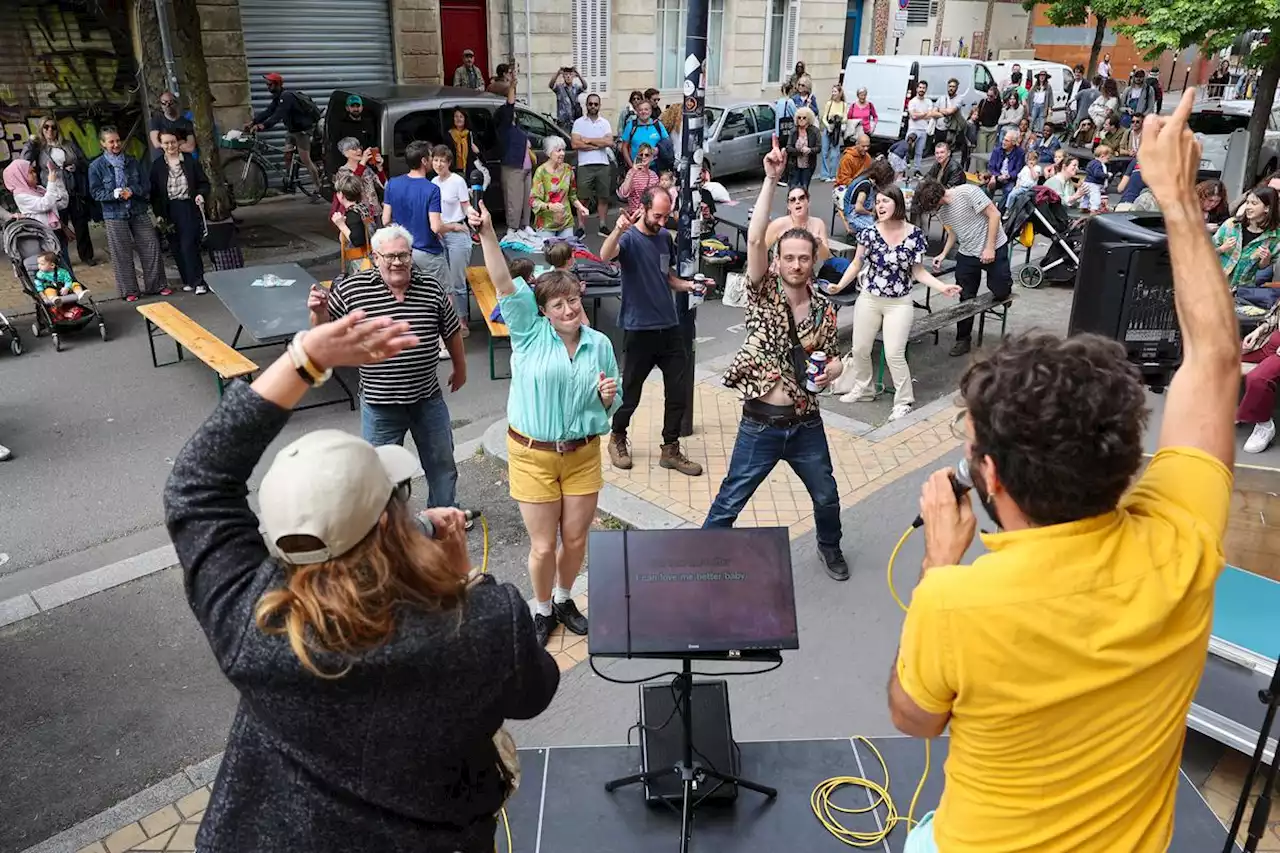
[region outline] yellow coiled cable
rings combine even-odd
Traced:
[[[840,776],[827,779],[817,785],[810,795],[811,809],[819,821],[837,840],[851,847],[866,848],[882,845],[898,824],[905,824],[908,831],[917,823],[914,812],[931,766],[931,741],[925,741],[925,765],[905,816],[900,813],[890,793],[890,780],[887,765],[882,755],[870,740],[862,736],[854,736],[853,740],[866,746],[877,759],[883,774],[883,783],[857,776]],[[844,826],[840,821],[840,814],[863,814],[876,811],[882,804],[888,811],[880,829],[874,832],[859,832]],[[867,806],[852,808],[837,806],[831,800],[835,792],[847,786],[863,788],[876,797]],[[901,549],[916,528],[912,527],[906,530],[893,549],[887,565],[887,585],[892,598],[905,613],[907,607],[896,592],[893,580],[894,563]]]

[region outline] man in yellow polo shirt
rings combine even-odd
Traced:
[[[1093,336],[1026,335],[1009,341],[968,370],[961,382],[973,490],[1001,530],[982,539],[989,552],[968,565],[959,565],[977,526],[969,498],[956,502],[945,470],[929,478],[921,497],[927,551],[888,689],[894,725],[911,736],[936,737],[950,724],[951,737],[942,802],[907,838],[906,853],[1061,853],[1085,851],[1165,852],[1170,842],[1186,714],[1205,662],[1232,483],[1234,409],[1239,381],[1239,339],[1231,298],[1201,220],[1194,191],[1200,148],[1185,123],[1195,95],[1190,89],[1171,118],[1150,117],[1139,160],[1165,216],[1185,358],[1168,390],[1157,453],[1136,483],[1147,416],[1141,381],[1119,345]]]

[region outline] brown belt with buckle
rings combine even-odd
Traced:
[[[537,440],[527,437],[510,427],[507,434],[518,443],[531,449],[554,452],[563,454],[573,452],[598,440],[599,436],[551,442]]]

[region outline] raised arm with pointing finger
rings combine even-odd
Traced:
[[[1187,124],[1194,101],[1195,89],[1187,89],[1172,116],[1147,116],[1138,157],[1144,181],[1153,193],[1163,213],[1173,271],[1175,303],[1183,342],[1183,361],[1169,386],[1158,445],[1162,448],[1180,446],[1197,448],[1221,460],[1229,469],[1233,466],[1235,447],[1233,415],[1236,406],[1240,372],[1239,331],[1232,296],[1204,224],[1195,189],[1202,148]]]
[[[787,159],[786,154],[779,146],[776,134],[772,141],[772,148],[763,161],[765,176],[748,228],[747,243],[747,272],[748,280],[751,285],[758,285],[768,271],[768,246],[766,237],[770,218],[770,209],[776,187],[781,178]]]

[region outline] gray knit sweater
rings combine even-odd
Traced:
[[[283,637],[264,635],[254,624],[253,609],[264,591],[282,584],[282,568],[268,553],[247,500],[247,480],[269,443],[279,434],[290,413],[264,400],[244,383],[236,383],[178,456],[165,491],[166,522],[183,569],[187,598],[220,666],[242,695],[225,754],[196,844],[202,853],[250,853],[254,851],[467,853],[493,850],[496,813],[506,792],[491,738],[506,718],[530,719],[547,708],[559,683],[558,667],[536,640],[528,607],[515,587],[487,578],[472,590],[461,612],[429,612],[405,606],[392,641],[355,659],[350,673],[330,681],[304,670]],[[326,671],[341,666],[340,659],[319,655],[316,662]]]

